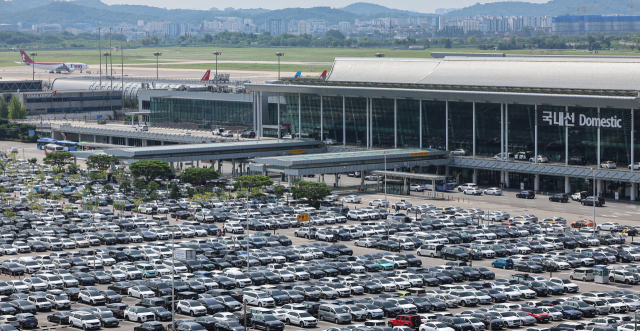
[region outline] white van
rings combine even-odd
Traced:
[[[572,280],[577,279],[577,280],[590,281],[594,281],[595,276],[593,268],[574,268],[570,274],[569,278]]]
[[[422,245],[421,245],[419,249],[417,251],[417,255],[419,256],[440,257],[441,255],[441,250],[446,246],[441,244],[426,243]]]
[[[136,131],[148,131],[148,126],[146,125],[139,125],[135,127]]]
[[[18,153],[18,148],[16,147],[11,147],[10,150],[11,153]]]

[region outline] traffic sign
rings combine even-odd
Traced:
[[[300,214],[297,216],[298,222],[309,222],[309,215],[307,214]]]

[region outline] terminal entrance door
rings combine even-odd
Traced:
[[[499,187],[500,183],[500,172],[498,171],[486,170],[478,170],[477,182],[476,184],[484,186],[495,186]]]
[[[521,184],[524,184],[524,190],[534,190],[534,185],[535,175],[531,174],[528,174],[511,172],[509,174],[509,188],[514,189],[521,190]]]

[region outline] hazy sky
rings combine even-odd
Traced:
[[[199,0],[190,0],[186,2],[171,0],[101,0],[105,3],[110,4],[133,4],[163,7],[170,9],[182,8],[187,9],[208,9],[212,7],[223,9],[227,7],[242,8],[255,8],[278,9],[293,7],[304,7],[329,6],[335,8],[339,8],[357,2],[366,2],[373,3],[393,8],[407,10],[413,10],[426,13],[432,13],[438,8],[461,8],[472,5],[479,2],[483,3],[496,2],[494,1],[460,0],[449,0],[445,1],[431,0],[405,0],[397,1],[369,0],[353,1],[331,0],[280,0],[272,2],[270,1],[265,2],[261,0],[246,0],[237,2],[221,1]],[[545,3],[548,0],[531,0],[527,2]]]

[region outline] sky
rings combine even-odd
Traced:
[[[162,7],[169,9],[193,9],[206,10],[212,7],[215,7],[221,10],[227,7],[242,8],[246,9],[251,8],[280,9],[285,8],[298,7],[309,8],[307,7],[326,6],[334,8],[339,8],[357,2],[366,2],[373,3],[396,9],[411,10],[423,13],[434,13],[437,8],[463,8],[478,3],[490,3],[495,1],[461,0],[449,0],[445,1],[435,0],[406,0],[394,1],[384,0],[350,1],[346,2],[342,0],[287,0],[269,1],[265,2],[262,0],[244,0],[238,3],[225,1],[197,0],[191,0],[184,2],[172,0],[101,0],[108,5],[117,4],[145,5],[149,6]],[[548,0],[531,0],[527,2],[542,3],[546,3]],[[240,3],[240,7],[233,6]]]

